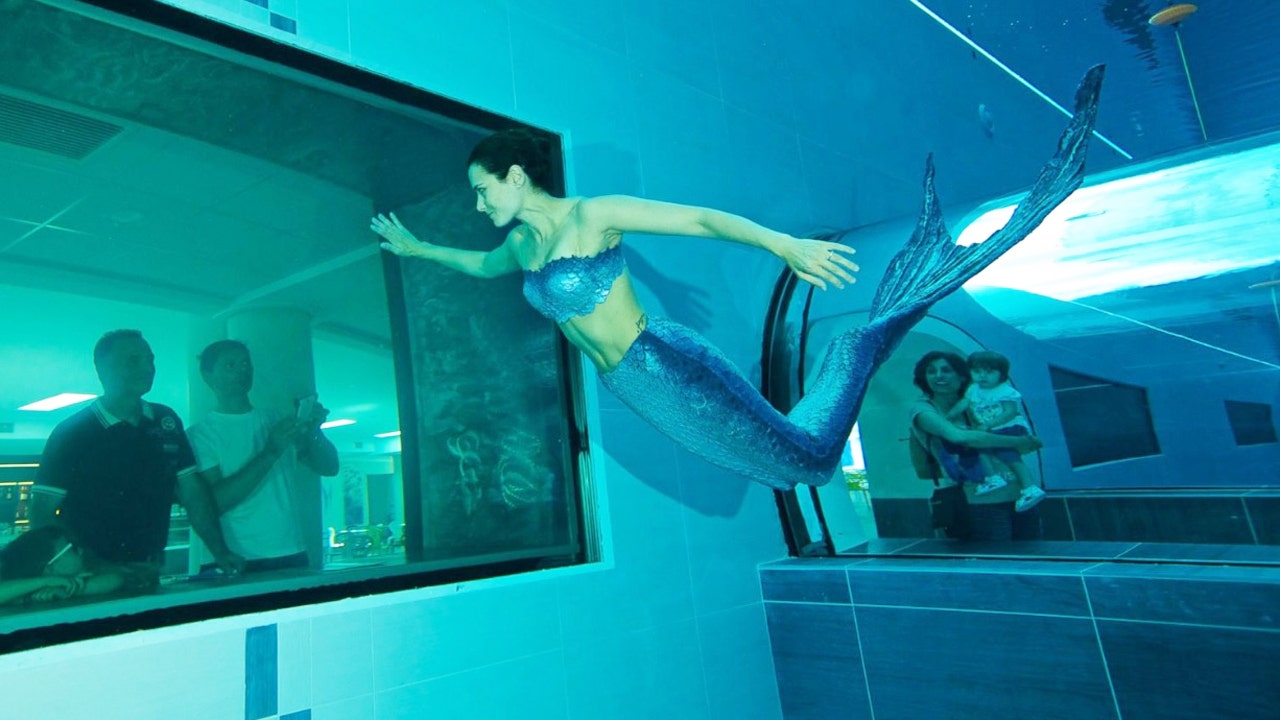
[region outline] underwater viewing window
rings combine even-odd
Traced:
[[[1280,549],[1280,450],[1273,422],[1280,399],[1280,133],[1274,132],[1205,146],[1092,176],[1029,236],[932,309],[879,369],[869,386],[858,420],[865,469],[813,492],[821,509],[790,538],[796,551],[821,537],[837,552],[885,539],[925,540],[925,552],[964,552],[936,543],[929,502],[934,487],[913,468],[908,442],[909,410],[922,394],[913,382],[913,365],[928,352],[947,351],[963,358],[976,351],[997,351],[1009,360],[1008,380],[1021,396],[1021,413],[1045,447],[1021,460],[1049,495],[1038,506],[1042,541],[1113,541],[1116,553],[1143,543],[1262,545]],[[816,299],[806,312],[804,366],[796,372],[796,353],[778,353],[775,378],[811,378],[830,339],[852,325],[865,324],[871,297],[856,292]],[[959,244],[981,243],[1009,218],[1021,193],[945,211]],[[851,237],[862,253],[900,247],[915,226],[913,216],[858,229]],[[794,402],[800,383],[773,381],[774,401]],[[796,316],[773,321],[775,337],[797,338]]]
[[[1277,435],[1273,417],[1273,410],[1271,405],[1265,403],[1225,400],[1225,408],[1237,445],[1251,445],[1277,443]]]
[[[1099,463],[1160,454],[1160,448],[1153,428],[1147,394],[1144,388],[1119,384],[1050,366],[1049,370],[1058,414],[1072,467],[1080,467]]]
[[[588,467],[579,360],[556,329],[522,301],[519,276],[483,281],[383,253],[368,223],[374,213],[393,212],[422,235],[459,248],[491,249],[504,237],[478,212],[464,172],[474,142],[514,122],[157,2],[16,0],[0,5],[0,325],[0,553],[22,540],[0,571],[0,634],[0,652],[235,614],[584,563],[594,551],[583,510]],[[220,405],[199,355],[210,343],[230,339],[243,343],[251,359],[251,404],[276,419],[303,415],[317,402],[328,414],[320,430],[337,452],[336,471],[307,459],[314,446],[293,445],[276,515],[237,520],[236,542],[296,530],[296,553],[235,578],[221,574],[195,531],[193,511],[178,502],[163,516],[101,518],[129,528],[168,526],[165,547],[115,589],[96,595],[19,592],[22,582],[67,572],[117,576],[117,566],[87,558],[79,538],[33,541],[33,512],[57,471],[46,445],[54,428],[73,418],[89,418],[118,433],[101,412],[94,343],[117,328],[138,330],[154,357],[155,373],[143,400],[173,409],[192,437]],[[112,500],[131,514],[141,504],[142,490]],[[175,423],[158,409],[151,432],[173,433]],[[558,143],[553,164],[553,192],[564,188]],[[22,562],[49,553],[33,571]]]

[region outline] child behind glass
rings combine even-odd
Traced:
[[[1010,360],[1005,356],[995,351],[980,351],[972,354],[968,359],[971,381],[962,400],[954,406],[948,414],[948,418],[954,420],[966,415],[972,427],[993,433],[1004,435],[1030,435],[1030,427],[1022,411],[1021,395],[1009,382]],[[975,494],[982,495],[1006,486],[1007,482],[996,469],[992,456],[1011,470],[1022,491],[1014,507],[1018,513],[1029,509],[1043,500],[1047,495],[1033,477],[1030,470],[1016,451],[1004,449],[980,453],[985,479],[975,490]]]

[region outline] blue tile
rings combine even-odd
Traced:
[[[1004,542],[964,542],[947,539],[924,539],[896,553],[900,555],[945,555],[983,557],[1025,557],[1032,556],[1068,559],[1085,559],[1106,560],[1115,558],[1135,547],[1136,543],[1116,542],[1058,541]]]
[[[698,635],[710,717],[714,720],[740,720],[745,718],[771,720],[781,717],[781,707],[763,602],[751,605],[701,616],[697,620]]]
[[[896,555],[891,557],[874,557],[846,567],[848,571],[900,571],[915,572],[926,571],[940,573],[982,573],[1050,575],[1077,577],[1085,570],[1099,566],[1096,561],[1066,560],[1062,561],[1027,558],[914,557],[909,555]]]
[[[837,716],[854,720],[871,717],[853,613],[851,607],[833,605],[764,603],[767,617],[783,716],[789,720],[825,719]]]
[[[1038,718],[1046,720],[1067,720],[1117,718],[1092,622],[1086,619],[1023,616],[989,613],[854,607],[875,717],[902,720],[948,718]]]
[[[1280,584],[1273,582],[1248,582],[1248,574],[1258,574],[1260,581],[1267,575],[1277,574],[1252,571],[1246,568],[1206,568],[1206,570],[1234,570],[1238,581],[1208,578],[1202,579],[1186,579],[1175,577],[1124,577],[1087,574],[1085,580],[1095,617],[1105,618],[1227,626],[1280,630],[1280,615],[1275,611],[1280,605]],[[1190,568],[1150,568],[1167,576],[1173,570],[1184,572]]]
[[[491,110],[511,114],[516,110],[512,71],[512,57],[509,41],[510,28],[506,3],[499,0],[472,0],[464,3],[432,3],[427,11],[415,3],[399,2],[349,2],[350,50],[363,66],[440,94]],[[501,41],[483,42],[476,38],[505,38]]]
[[[637,114],[630,83],[618,81],[628,76],[628,66],[624,54],[608,52],[561,29],[530,19],[527,31],[512,33],[512,53],[515,60],[512,72],[521,118],[532,123],[570,131],[572,174],[579,192],[641,192],[639,162],[636,156]],[[574,67],[574,83],[549,88],[544,78]]]
[[[1038,509],[1041,519],[1043,539],[1054,541],[1074,541],[1074,532],[1071,526],[1071,521],[1064,498],[1050,497],[1039,505]]]
[[[287,15],[298,20],[298,34],[310,41],[347,53],[350,48],[349,25],[349,9],[347,0],[299,0],[296,15]]]
[[[642,109],[637,119],[637,145],[646,195],[653,198],[719,207],[724,195],[722,185],[730,180],[723,159],[731,152],[727,142],[726,116],[722,102],[658,73],[642,74],[632,71],[631,76],[635,106]],[[722,262],[726,262],[724,249],[718,251]]]
[[[848,574],[853,604],[858,604],[977,610],[1088,617],[1089,610],[1081,578],[1075,574],[1069,575],[1003,571],[989,572],[967,571],[959,567],[952,571],[923,569],[919,571],[892,569],[877,569],[874,564],[869,563],[852,568]],[[953,560],[952,566],[962,564]]]
[[[718,97],[720,93],[718,66],[713,34],[710,29],[713,19],[706,6],[701,3],[655,3],[642,0],[622,0],[621,4],[625,21],[626,45],[630,56],[643,67],[662,71],[693,87]]]
[[[1246,545],[1167,543],[1142,543],[1120,556],[1125,559],[1191,561],[1200,562],[1209,561],[1213,562],[1280,565],[1280,547],[1272,545]]]
[[[921,538],[876,538],[841,552],[841,554],[850,556],[891,554],[905,551],[921,542]]]
[[[779,100],[789,97],[793,76],[797,71],[788,61],[787,56],[791,48],[778,37],[775,20],[776,8],[770,3],[735,1],[726,3],[716,15],[713,35],[716,41],[716,54],[720,69],[721,86],[726,103],[781,122],[793,122],[794,115],[791,103]]]
[[[691,720],[707,720],[707,706],[705,680],[701,659],[697,625],[692,621],[684,621],[614,637],[564,650],[563,682],[567,696],[568,712],[564,717],[577,718],[656,718],[687,717]],[[602,668],[613,668],[620,671],[602,673]],[[760,653],[767,656],[766,647],[760,647]],[[487,717],[472,713],[469,717]]]
[[[609,460],[638,481],[646,484],[664,495],[674,499],[680,499],[680,489],[676,470],[676,453],[669,440],[632,411],[626,410],[610,411],[602,416],[600,442]],[[643,524],[643,514],[632,514],[631,520]]]
[[[722,161],[732,177],[749,177],[756,172],[771,178],[772,183],[726,183],[719,208],[744,215],[765,226],[801,232],[811,231],[813,226],[805,186],[801,154],[794,131],[768,118],[726,106],[726,140],[732,148],[752,148],[750,153],[731,153]]]
[[[388,689],[375,695],[377,720],[498,719],[508,718],[529,719],[570,718],[565,682],[565,665],[562,653],[555,651],[493,663]],[[602,672],[626,673],[632,669],[623,667],[603,667]]]
[[[764,600],[822,603],[850,604],[847,576],[842,569],[793,569],[791,570],[761,570],[761,579]]]
[[[245,720],[259,720],[276,714],[278,709],[278,655],[277,626],[275,624],[250,628],[246,631],[245,646]]]
[[[1193,542],[1235,544],[1250,544],[1254,542],[1242,499],[1238,497],[1222,497],[1136,496],[1122,497],[1069,498],[1067,502],[1076,537],[1081,540],[1155,542]]]
[[[270,25],[275,28],[293,34],[297,34],[297,24],[296,20],[284,16],[273,12],[270,15]]]
[[[1262,584],[1280,584],[1280,567],[1263,567],[1161,563],[1155,564],[1123,563],[1100,563],[1083,572],[1089,576],[1160,578],[1180,580],[1216,581]]]
[[[1099,620],[1098,627],[1123,720],[1202,720],[1206,718],[1230,718],[1234,720],[1274,720],[1280,707],[1280,636],[1272,632],[1193,627],[1180,625]]]
[[[524,27],[524,23],[553,26],[612,52],[626,47],[625,21],[621,8],[621,0],[524,0],[511,5],[513,28],[518,29],[513,40],[519,40],[519,35],[536,35],[541,34]],[[590,69],[565,64],[565,67],[574,67],[576,72],[584,72]],[[555,92],[555,88],[545,88],[545,91]],[[517,18],[522,15],[528,18]]]
[[[1248,496],[1243,499],[1258,543],[1269,545],[1280,545],[1280,497],[1258,496]]]
[[[332,643],[325,648],[329,654],[322,654],[319,642],[313,642],[317,667],[322,657],[346,657],[359,653],[366,657],[351,657],[350,667],[328,662],[329,685],[347,685],[346,693],[338,694],[328,688],[328,699],[335,700],[389,689],[429,678],[436,678],[479,668],[500,659],[535,656],[556,649],[562,636],[557,609],[557,585],[549,582],[532,582],[510,586],[458,593],[422,601],[382,606],[368,615],[367,625],[354,629],[365,636],[354,646]],[[313,695],[321,693],[318,680]]]
[[[822,556],[818,557],[790,557],[763,563],[759,566],[761,570],[808,569],[843,569],[853,564],[863,562],[864,558],[852,557],[833,557]]]
[[[287,714],[280,717],[279,720],[311,720],[311,710],[308,709],[303,710]]]

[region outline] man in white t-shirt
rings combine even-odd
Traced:
[[[296,475],[299,462],[325,477],[338,474],[337,450],[319,429],[328,412],[311,397],[302,399],[295,414],[253,407],[248,396],[253,384],[253,366],[247,346],[236,340],[224,340],[211,343],[199,356],[201,375],[217,399],[216,409],[188,430],[199,472],[213,492],[227,545],[246,559],[246,572],[308,567],[305,539],[296,511]]]

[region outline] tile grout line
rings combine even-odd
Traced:
[[[1247,526],[1250,532],[1254,546],[1260,544],[1256,530],[1251,515],[1246,498],[1242,496],[1239,499],[1243,510]]]
[[[509,76],[512,92],[512,103],[513,115],[518,115],[520,108],[517,85],[517,78],[515,69],[517,64],[516,51],[514,44],[514,32],[510,4],[503,2],[503,8],[504,18],[506,22],[506,36],[508,51],[511,58],[511,66]]]
[[[864,686],[871,720],[875,720],[875,714],[865,654],[863,647],[856,609],[852,602],[853,597],[852,586],[852,574],[846,571],[846,585],[850,599],[850,611],[854,622],[855,636],[857,641],[859,654],[859,664],[864,680]]]
[[[1080,580],[1094,633],[1104,672],[1112,698],[1117,720],[1123,720],[1123,714],[1121,710],[1113,679],[1111,673],[1107,656],[1098,625],[1098,620],[1092,606],[1092,601],[1085,577],[1081,575]]]
[[[563,599],[564,585],[562,578],[555,581],[557,635],[560,660],[561,683],[565,704],[565,718],[573,718],[572,696],[570,691],[569,670],[565,637],[565,626],[563,614],[564,603]]]
[[[998,615],[1022,617],[1039,617],[1070,620],[1080,620],[1091,619],[1092,615],[1072,615],[1057,613],[1036,613],[1032,612],[914,605],[896,605],[881,603],[856,603],[852,606],[879,609],[962,613],[988,615]],[[1232,625],[1205,623],[1192,623],[1175,621],[1118,617],[1102,617],[1107,621],[1138,624],[1180,626],[1216,630],[1231,630],[1253,632],[1268,634],[1280,634],[1280,628],[1270,628],[1241,625]],[[836,605],[831,603],[820,603],[770,600],[765,602],[780,605],[830,607]]]
[[[703,646],[700,620],[701,616],[695,591],[696,583],[692,566],[693,562],[689,549],[691,541],[685,507],[685,468],[680,465],[678,453],[674,458],[677,472],[676,485],[681,506],[677,510],[684,542],[682,551],[686,562],[686,575],[689,583],[690,595],[690,605],[693,612],[692,620],[698,648],[699,671],[702,679],[702,696],[705,708],[710,712],[712,708],[709,684],[707,680],[706,655]],[[758,589],[763,602],[763,585],[760,581]],[[770,645],[770,653],[772,656],[772,645]],[[760,577],[757,569],[756,578]]]

